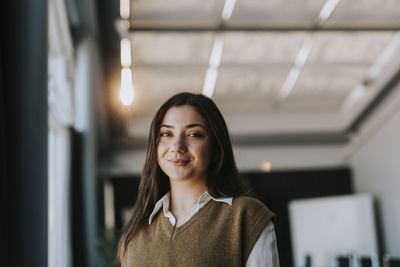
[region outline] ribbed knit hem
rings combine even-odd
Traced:
[[[248,245],[245,250],[243,266],[245,266],[245,264],[254,246],[262,232],[270,221],[274,218],[274,214],[268,210],[266,210],[256,219],[255,224],[251,226],[252,230],[248,236],[248,241],[249,241]]]

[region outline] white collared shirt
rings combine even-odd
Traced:
[[[246,263],[246,267],[279,267],[279,260],[277,248],[276,237],[273,223],[269,222],[259,237],[252,250]],[[176,219],[169,209],[170,203],[170,192],[168,192],[156,203],[152,213],[149,218],[149,224],[151,224],[154,217],[162,207],[164,216],[168,218],[172,226],[175,227],[176,223]],[[206,204],[211,200],[219,202],[223,202],[227,204],[232,205],[233,198],[213,198],[206,190],[199,198],[198,202],[193,206],[190,217],[186,220],[188,220],[202,208]]]

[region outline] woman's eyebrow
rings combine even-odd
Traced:
[[[205,127],[200,124],[196,123],[194,124],[190,124],[185,126],[185,128],[189,128],[200,127],[204,129],[205,131]],[[173,128],[175,127],[170,125],[164,124],[163,124],[159,127],[162,128],[162,127],[169,128]]]

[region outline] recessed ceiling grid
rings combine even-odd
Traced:
[[[223,47],[213,97],[225,114],[300,114],[327,114],[340,113],[345,102],[353,90],[365,82],[368,72],[391,41],[397,26],[400,30],[400,1],[383,1],[377,6],[373,0],[361,0],[357,1],[343,0],[339,1],[328,18],[322,22],[318,20],[322,10],[327,1],[323,0],[298,1],[294,0],[237,0],[230,20],[222,21],[221,16],[225,1],[221,0],[208,1],[188,0],[190,1],[132,0],[131,35],[133,46],[133,81],[137,99],[133,113],[138,116],[152,114],[165,99],[175,93],[185,91],[201,93],[215,39],[218,37],[223,39]],[[282,92],[306,42],[310,45],[304,62],[297,70],[297,75],[282,99]]]
[[[390,41],[394,33],[388,32],[311,32],[266,33],[228,32],[224,34],[224,45],[215,92],[213,98],[223,107],[234,107],[234,112],[263,111],[277,111],[276,99],[288,73],[305,38],[312,35],[314,41],[310,54],[291,93],[282,107],[295,111],[304,107],[308,110],[318,107],[317,112],[324,111],[324,105],[330,111],[338,109],[352,89],[363,83],[366,73]],[[202,86],[215,33],[159,33],[139,32],[133,34],[133,82],[139,99],[147,103],[155,99],[164,99],[176,92],[187,91],[199,92]],[[314,101],[321,101],[323,105]]]
[[[131,7],[132,11],[131,24],[138,27],[171,27],[182,28],[212,26],[217,26],[221,21],[221,14],[225,0],[188,0],[183,2],[176,0],[169,1],[157,0],[132,0]],[[228,26],[248,26],[283,27],[310,27],[317,23],[319,14],[327,2],[326,0],[308,0],[304,1],[292,0],[236,0],[232,15],[229,21],[223,22]],[[346,29],[356,27],[372,29],[400,27],[400,2],[396,0],[377,1],[373,0],[340,0],[331,14],[323,23],[322,28],[337,27]]]

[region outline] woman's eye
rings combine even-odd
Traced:
[[[159,134],[161,135],[159,136],[164,137],[169,136],[169,133],[165,132],[163,132]]]
[[[190,137],[194,137],[199,138],[203,136],[201,133],[194,132],[189,134]]]

